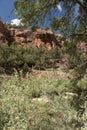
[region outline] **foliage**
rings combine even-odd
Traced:
[[[80,127],[76,125],[81,123],[80,122],[76,122],[77,119],[75,110],[69,105],[72,98],[72,97],[69,99],[64,96],[66,93],[68,89],[67,90],[66,86],[70,86],[70,82],[66,80],[65,81],[54,78],[50,80],[49,73],[46,76],[39,79],[35,77],[30,78],[32,79],[21,80],[21,81],[17,79],[17,75],[13,76],[10,80],[2,83],[0,93],[1,93],[0,102],[1,102],[0,109],[0,115],[1,119],[0,120],[0,124],[1,130],[8,130],[10,129],[15,130],[19,129],[28,130],[38,130],[42,129],[41,130],[47,129],[45,130],[66,130],[64,129],[71,130],[76,130]],[[83,80],[82,82],[79,84],[83,84]]]
[[[78,96],[76,97],[75,95],[71,101],[71,105],[77,112],[77,124],[79,124],[79,126],[84,126],[85,122],[86,121],[84,116],[85,116],[86,107],[87,107],[86,105],[87,101],[86,95],[87,91],[87,86],[85,82],[86,82],[87,78],[87,56],[85,52],[85,54],[82,52],[77,48],[75,40],[73,41],[75,42],[70,42],[66,44],[65,48],[68,55],[68,67],[71,69],[73,69],[72,74],[72,78],[70,80],[71,83],[70,90],[72,90],[72,92],[77,93]]]
[[[87,119],[87,114],[86,110],[87,104],[87,95],[86,97],[87,91],[87,54],[84,55],[83,52],[79,51],[76,46],[81,41],[87,42],[87,0],[80,1],[82,0],[72,0],[68,1],[62,0],[46,0],[44,3],[44,0],[17,0],[15,4],[16,13],[25,25],[34,29],[33,27],[40,26],[43,22],[48,22],[47,26],[55,30],[59,30],[67,40],[65,49],[68,56],[68,62],[69,68],[73,68],[73,75],[69,82],[65,81],[60,84],[59,81],[57,85],[53,84],[52,80],[44,80],[44,84],[39,80],[28,80],[27,82],[14,80],[7,82],[7,85],[2,83],[1,96],[2,108],[0,108],[0,112],[1,116],[4,115],[1,121],[1,129],[25,129],[30,129],[35,130],[39,129],[41,130],[48,129],[46,130],[69,129],[83,129],[87,129],[86,121]],[[17,68],[23,65],[26,71],[27,66],[33,66],[36,68],[43,69],[49,65],[55,59],[57,55],[52,55],[55,54],[49,51],[49,53],[41,48],[36,50],[24,48],[16,48],[14,49],[6,47],[5,46],[4,50],[2,46],[0,49],[0,66],[6,69],[10,66]],[[73,97],[68,100],[62,97],[67,88],[69,88],[70,92],[75,93]],[[37,97],[41,97],[43,96],[49,97],[48,103],[40,102],[36,101]],[[61,4],[62,12],[59,14],[58,8],[58,4]],[[64,86],[64,90],[59,91],[60,86]],[[71,106],[68,105],[71,104]]]
[[[73,41],[71,41],[67,42],[66,40],[64,47],[64,53],[68,54],[67,55],[68,60],[68,64],[67,64],[69,68],[76,68],[74,69],[78,68],[80,71],[80,67],[81,67],[85,68],[83,70],[85,69],[85,73],[87,68],[86,69],[87,59],[86,53],[85,53],[79,49],[78,48],[75,40]],[[79,42],[78,44],[80,44]]]
[[[56,30],[57,30],[63,35],[66,40],[65,45],[65,49],[68,56],[68,66],[76,71],[76,76],[73,77],[76,77],[81,76],[81,77],[76,79],[80,80],[80,78],[82,78],[81,74],[83,77],[87,70],[87,54],[84,55],[83,52],[79,51],[77,48],[77,44],[80,42],[86,42],[87,40],[87,2],[86,0],[80,1],[82,0],[72,0],[68,1],[62,0],[46,0],[44,4],[44,0],[36,0],[38,1],[30,0],[22,0],[20,1],[16,1],[15,4],[14,2],[17,15],[23,20],[23,22],[29,26],[41,25],[41,23],[45,22],[48,24],[44,25],[53,29]],[[58,5],[60,5],[62,10],[63,11],[59,11],[58,9]],[[26,17],[25,15],[26,13]]]
[[[56,66],[56,59],[60,60],[60,55],[57,49],[54,49],[49,51],[45,49],[41,48],[35,48],[37,49],[32,48],[20,47],[14,44],[9,47],[5,45],[1,45],[0,48],[0,65],[2,68],[2,69],[4,68],[6,72],[11,73],[13,73],[14,69],[14,68],[18,70],[18,69],[22,69],[25,70],[22,68],[26,68],[24,67],[26,63],[27,68],[29,67],[33,67],[39,69],[44,69],[48,67],[51,67]],[[51,62],[52,60],[52,64]]]
[[[16,13],[23,21],[25,25],[30,26],[40,25],[38,26],[42,25],[41,24],[46,22],[45,26],[49,26],[49,28],[52,24],[52,27],[56,30],[60,30],[61,32],[62,33],[69,38],[71,37],[71,36],[80,38],[80,39],[84,36],[86,41],[87,31],[87,26],[86,28],[87,22],[87,1],[83,0],[84,1],[78,0],[72,0],[68,1],[62,0],[46,0],[44,3],[44,0],[36,0],[38,1],[30,0],[20,0],[22,1],[17,1],[14,3],[16,11]],[[61,7],[61,11],[58,10],[58,5],[62,6]]]
[[[47,23],[45,26],[49,27],[55,30],[59,30],[65,38],[66,40],[67,38],[67,43],[68,51],[66,48],[66,52],[69,56],[69,63],[74,67],[79,66],[76,64],[79,64],[81,60],[81,67],[83,62],[87,60],[84,60],[84,56],[78,51],[77,52],[76,46],[80,40],[86,42],[87,40],[87,5],[87,1],[86,0],[80,1],[82,0],[72,0],[68,1],[62,0],[46,0],[44,4],[44,0],[36,0],[38,1],[30,0],[20,0],[22,1],[17,1],[14,3],[15,5],[16,12],[18,16],[22,19],[25,24],[31,27],[35,26],[36,24],[37,26],[41,25],[41,23],[45,22]],[[59,11],[58,9],[58,5],[60,5],[62,11]],[[85,68],[87,68],[87,64],[86,62]],[[72,53],[71,55],[69,54]]]

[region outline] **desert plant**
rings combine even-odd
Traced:
[[[66,130],[64,129],[71,130],[76,130],[81,128],[82,127],[84,130],[83,126],[83,122],[86,126],[85,119],[84,122],[82,121],[81,120],[77,121],[77,113],[75,109],[72,109],[74,108],[70,106],[70,103],[73,97],[69,98],[65,97],[65,95],[66,91],[70,91],[70,88],[71,82],[66,80],[61,80],[55,79],[55,78],[50,80],[50,77],[46,73],[46,76],[39,79],[34,77],[33,76],[30,80],[26,78],[27,79],[18,81],[17,75],[13,76],[10,80],[7,81],[2,83],[0,91],[1,96],[0,97],[0,103],[1,101],[0,110],[0,115],[1,129],[9,130],[10,129],[15,130],[19,129],[28,130],[45,130],[43,129],[50,130]],[[77,84],[79,85],[77,86],[84,86],[86,85],[86,81],[85,78],[83,82],[83,80]],[[79,126],[78,128],[78,124],[82,124],[80,128]],[[86,116],[83,118],[86,119]]]

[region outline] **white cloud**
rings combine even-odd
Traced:
[[[23,25],[21,21],[22,20],[15,18],[17,19],[12,19],[11,21],[11,25],[15,25],[18,26]]]
[[[57,7],[60,12],[62,11],[62,8],[60,4],[58,4]]]

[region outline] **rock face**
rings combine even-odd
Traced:
[[[10,44],[10,43],[14,41],[13,37],[11,36],[10,32],[5,25],[6,24],[2,24],[4,23],[0,20],[0,42],[4,43],[8,43],[9,46]]]
[[[13,42],[19,43],[17,44],[22,46],[26,45],[28,47],[32,47],[36,48],[35,47],[39,48],[40,47],[47,48],[49,50],[57,47],[60,48],[64,46],[64,41],[61,35],[59,34],[53,33],[52,31],[45,28],[41,28],[41,29],[39,28],[35,30],[37,31],[34,31],[27,29],[14,28],[10,27],[12,28],[7,28],[7,27],[1,20],[0,23],[0,43],[7,43],[9,45]],[[81,42],[77,45],[79,46],[77,47],[85,53],[87,53],[87,43]]]
[[[43,47],[48,49],[49,50],[56,47],[56,46],[61,47],[62,45],[61,35],[55,34],[51,31],[50,30],[42,29],[36,29],[36,31],[32,32],[34,31],[29,30],[15,29],[14,28],[12,29],[11,27],[10,32],[11,36],[13,37],[18,44],[23,45],[27,44],[28,45],[34,47]]]
[[[9,46],[12,42],[15,42],[19,44],[17,45],[23,45],[21,46],[26,45],[32,47],[43,47],[48,49],[48,50],[52,49],[56,47],[61,47],[64,43],[62,39],[61,35],[57,34],[55,34],[50,30],[48,30],[44,28],[40,29],[41,28],[36,29],[36,31],[33,31],[28,29],[12,28],[7,28],[5,24],[4,25],[2,21],[0,21],[0,42],[3,43],[8,43]]]

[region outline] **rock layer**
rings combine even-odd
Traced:
[[[26,45],[28,47],[35,47],[39,48],[40,47],[47,48],[49,50],[57,47],[60,48],[64,46],[64,41],[61,35],[56,33],[54,33],[50,30],[45,28],[38,28],[34,31],[33,31],[29,29],[24,29],[12,27],[8,28],[7,27],[0,19],[0,43],[8,43],[6,44],[10,45],[13,43],[11,42],[15,42],[19,45],[25,46]],[[79,42],[77,46],[79,49],[85,53],[87,53],[87,43],[81,42]]]
[[[61,47],[62,43],[62,42],[61,38],[62,39],[61,35],[55,34],[51,31],[50,30],[42,29],[35,29],[37,30],[33,32],[32,30],[24,29],[26,30],[18,29],[12,29],[11,27],[10,32],[12,37],[14,37],[15,41],[20,44],[23,45],[27,44],[33,47],[43,47],[48,49],[49,50],[58,46],[59,47]]]

